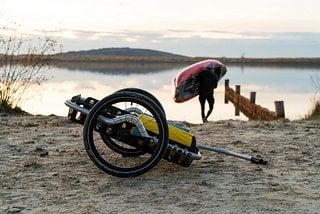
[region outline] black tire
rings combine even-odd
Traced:
[[[148,171],[155,166],[161,159],[165,153],[168,143],[168,127],[166,119],[158,105],[151,99],[140,93],[125,91],[119,91],[106,97],[97,103],[90,111],[85,121],[83,133],[85,149],[86,149],[88,155],[95,165],[106,173],[119,177],[127,177],[140,175]],[[108,133],[108,127],[104,132],[103,129],[99,130],[99,126],[108,126],[108,124],[102,124],[98,117],[106,114],[105,112],[110,109],[115,107],[118,109],[123,110],[131,106],[137,107],[147,115],[151,115],[155,130],[147,130],[149,134],[156,138],[157,142],[151,152],[146,153],[137,157],[130,157],[120,154],[112,148],[117,143],[122,149],[126,143],[117,137]],[[103,130],[103,136],[111,139],[114,144],[110,144],[110,141],[106,141],[100,136]],[[125,123],[121,124],[116,123],[117,126],[125,126]],[[137,149],[133,146],[128,146],[132,149]],[[109,125],[110,127],[114,127],[116,125]],[[134,144],[134,139],[130,143]],[[130,140],[130,136],[126,140]]]

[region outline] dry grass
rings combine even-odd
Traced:
[[[310,120],[320,120],[320,96],[318,96],[318,97],[314,99],[314,103],[312,109],[305,117],[305,119]]]

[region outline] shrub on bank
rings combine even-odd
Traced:
[[[320,96],[319,96],[315,99],[314,104],[312,109],[305,117],[305,119],[310,120],[320,120]]]

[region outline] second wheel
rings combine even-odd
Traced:
[[[168,140],[168,125],[162,110],[153,100],[140,93],[125,91],[120,91],[112,94],[99,101],[90,111],[85,121],[83,133],[85,148],[90,158],[98,168],[112,175],[123,177],[136,176],[144,173],[156,166],[163,156],[167,148]],[[132,157],[124,155],[119,152],[119,147],[122,152],[124,148],[127,151],[144,151],[141,155]]]

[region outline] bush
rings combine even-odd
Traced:
[[[310,119],[315,120],[320,120],[320,96],[318,96],[314,99],[314,103],[312,109],[305,117],[305,119],[312,120]]]
[[[48,36],[36,39],[37,45],[33,45],[33,41],[17,36],[17,34],[2,27],[2,31],[6,31],[6,33],[0,35],[0,111],[11,112],[11,110],[16,109],[20,102],[25,91],[31,86],[35,84],[40,84],[47,80],[43,73],[44,68],[47,68],[49,56],[48,54],[56,50],[57,42],[52,38]]]

